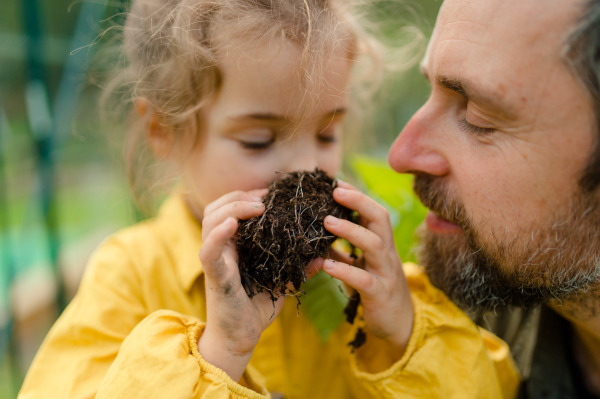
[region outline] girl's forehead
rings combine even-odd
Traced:
[[[280,115],[285,115],[291,120],[297,117],[294,112],[303,108],[301,103],[308,98],[314,101],[314,110],[322,110],[343,108],[345,101],[351,65],[348,57],[341,52],[329,55],[320,67],[315,69],[314,76],[306,76],[302,66],[302,48],[289,40],[276,40],[278,41],[232,47],[220,57],[219,68],[222,75],[222,82],[217,101],[226,103],[226,108],[233,112],[237,108],[256,108],[255,112],[268,112]],[[307,79],[317,85],[306,85]]]
[[[241,43],[237,46],[229,46],[226,51],[221,51],[218,55],[220,59],[218,66],[224,80],[237,80],[237,83],[258,79],[257,84],[269,86],[284,80],[289,83],[295,82],[299,83],[300,72],[301,50],[299,46],[287,40],[277,40],[270,42],[262,42],[251,44]]]

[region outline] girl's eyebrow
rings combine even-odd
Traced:
[[[271,113],[267,112],[268,113],[256,113],[237,115],[229,118],[237,121],[242,120],[252,119],[257,120],[280,121],[288,121],[288,118],[284,116]]]
[[[338,108],[330,112],[323,117],[323,119],[331,118],[339,115],[343,115],[347,112],[346,108],[342,107],[340,108]]]
[[[285,116],[268,112],[266,113],[254,113],[238,115],[230,117],[230,119],[237,121],[250,119],[254,120],[277,121],[285,122],[289,122],[289,118]],[[334,110],[323,116],[322,119],[326,119],[345,114],[347,109],[342,107]]]

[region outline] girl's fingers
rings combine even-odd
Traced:
[[[220,224],[229,217],[233,217],[238,220],[244,220],[261,215],[264,211],[264,205],[260,202],[235,201],[222,206],[222,207],[216,209],[211,213],[205,213],[205,216],[202,222],[203,234],[208,234],[216,226]]]
[[[329,253],[329,258],[337,261],[349,264],[353,264],[354,262],[354,258],[353,258],[347,253],[338,251],[332,248],[330,248]]]
[[[337,179],[337,187],[345,188],[346,189],[360,192],[360,190],[351,184],[339,179]]]
[[[251,195],[252,198],[259,198],[260,196],[261,200],[266,195],[269,190],[268,188],[265,188],[261,189],[257,189],[248,191],[247,193]]]
[[[336,235],[346,240],[363,251],[371,266],[377,269],[380,269],[385,266],[385,261],[379,260],[381,256],[386,254],[387,249],[386,244],[380,237],[373,232],[363,227],[348,221],[330,216],[326,216],[324,225],[327,230]],[[346,263],[353,263],[351,262],[343,262]]]
[[[208,215],[217,209],[225,205],[230,203],[239,201],[256,202],[261,202],[263,197],[269,189],[258,189],[246,192],[238,190],[224,195],[218,199],[214,201],[205,207],[204,211],[204,215]]]
[[[387,243],[393,243],[393,231],[388,212],[384,207],[379,204],[373,199],[358,191],[338,187],[334,190],[333,195],[336,202],[358,212],[362,218],[366,219],[368,229],[379,236]]]
[[[328,258],[336,261],[341,262],[348,264],[354,264],[356,260],[348,254],[343,252],[340,252],[330,247]],[[312,261],[307,268],[306,275],[308,280],[322,270],[325,259],[320,257]]]
[[[306,276],[307,280],[314,276],[315,275],[321,270],[323,266],[324,258],[320,257],[311,262],[308,267],[306,271]]]
[[[199,255],[203,270],[207,277],[215,281],[221,281],[229,272],[223,254],[227,247],[229,241],[237,231],[238,223],[235,218],[230,217],[214,228],[206,238],[205,238]]]
[[[328,259],[323,262],[323,271],[335,278],[336,278],[360,292],[360,294],[366,297],[372,296],[376,288],[377,279],[371,274],[364,270],[349,265],[345,263]]]

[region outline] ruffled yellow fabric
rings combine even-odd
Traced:
[[[411,339],[401,359],[394,359],[385,342],[368,335],[366,345],[352,354],[347,344],[360,326],[366,328],[360,319],[353,327],[344,322],[324,343],[300,306],[298,311],[295,300],[287,300],[278,318],[263,333],[247,369],[240,381],[233,381],[226,373],[204,360],[198,352],[197,341],[203,331],[206,309],[202,269],[197,256],[201,246],[201,230],[180,197],[174,196],[165,203],[158,217],[122,231],[105,241],[92,257],[77,295],[50,331],[38,353],[28,374],[19,397],[27,398],[267,398],[270,392],[281,392],[286,398],[335,399],[362,398],[513,398],[520,379],[506,344],[486,331],[481,330],[441,292],[432,286],[421,268],[410,264],[404,266],[414,304],[415,317]]]

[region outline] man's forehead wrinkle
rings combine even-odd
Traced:
[[[457,31],[463,37],[478,37],[481,41],[484,37],[493,41],[505,41],[519,47],[529,47],[533,43],[539,43],[540,39],[545,41],[563,31],[562,27],[566,27],[577,14],[573,14],[574,5],[569,6],[564,0],[545,0],[541,2],[537,0],[492,0],[458,1],[446,0],[438,22],[441,27],[448,27],[440,37],[440,38]]]
[[[471,24],[480,26],[484,27],[488,26],[484,22],[477,18],[470,19],[466,18],[465,19],[464,15],[462,19],[454,19],[440,24],[440,28],[448,29],[448,28],[452,27],[457,24]],[[456,29],[462,29],[464,28],[460,27]]]

